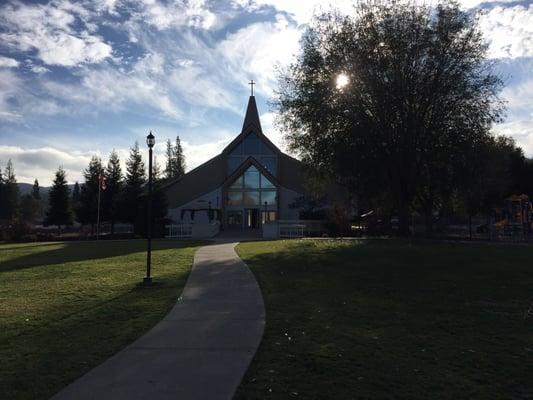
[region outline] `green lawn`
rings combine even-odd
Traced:
[[[267,319],[265,334],[259,350],[237,393],[237,399],[475,399],[533,399],[533,317],[524,318],[533,302],[533,247],[415,243],[387,240],[363,241],[304,241],[251,242],[240,244],[237,250],[257,277],[266,301]]]
[[[193,254],[199,244],[163,240],[154,242],[153,261],[153,276],[163,284],[152,288],[140,288],[135,285],[143,279],[146,264],[145,241],[126,241],[72,242],[37,244],[12,244],[0,245],[0,399],[45,399],[140,336],[161,319],[170,309],[180,294],[192,265]]]

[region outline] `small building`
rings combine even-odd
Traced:
[[[262,130],[255,99],[252,94],[249,99],[241,133],[218,155],[179,178],[166,184],[164,188],[169,208],[168,216],[176,224],[191,223],[198,224],[219,221],[221,229],[259,229],[264,223],[280,220],[298,220],[300,211],[296,205],[304,193],[304,181],[303,166],[301,162],[284,153],[268,139]]]

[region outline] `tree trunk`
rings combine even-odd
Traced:
[[[472,216],[473,215],[469,214],[469,239],[472,240]]]
[[[58,236],[61,236],[61,225],[58,225]]]

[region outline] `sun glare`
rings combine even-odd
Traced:
[[[341,73],[337,76],[336,81],[336,87],[337,89],[341,89],[346,86],[349,82],[349,80],[348,76],[344,73]]]

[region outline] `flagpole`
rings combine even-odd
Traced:
[[[98,180],[98,196],[97,215],[97,221],[96,238],[97,242],[99,239],[99,231],[100,211],[100,207],[101,187],[101,175],[99,175]]]

